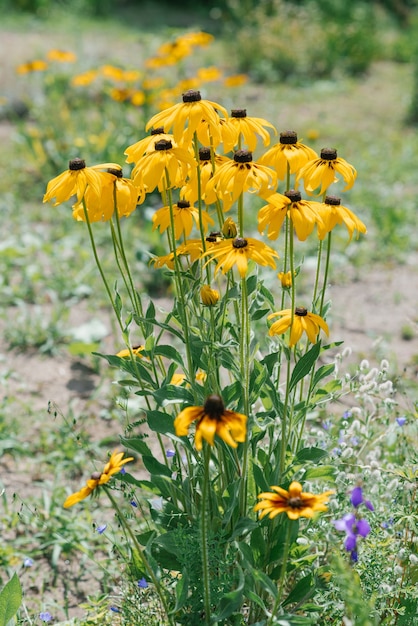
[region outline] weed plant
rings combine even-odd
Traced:
[[[331,147],[319,153],[299,142],[295,131],[281,131],[279,141],[268,148],[276,128],[265,119],[248,116],[245,109],[226,110],[221,104],[204,99],[193,88],[183,93],[182,101],[153,116],[145,126],[150,134],[126,148],[127,161],[135,166],[127,179],[116,162],[90,166],[81,158],[70,159],[69,168],[48,183],[44,201],[58,205],[73,198],[73,218],[83,224],[124,345],[116,355],[101,355],[124,375],[119,385],[137,397],[137,419],[128,424],[120,444],[103,466],[96,464],[84,487],[67,497],[63,507],[70,508],[98,493],[108,497],[118,522],[122,539],[109,538],[123,565],[120,595],[111,609],[125,624],[140,623],[146,614],[151,624],[315,624],[319,623],[400,624],[418,612],[413,590],[417,560],[414,505],[416,475],[414,406],[398,407],[387,360],[374,369],[364,360],[355,371],[344,371],[348,350],[339,351],[340,341],[329,343],[327,290],[334,228],[345,227],[349,238],[367,232],[364,223],[341,201],[340,194],[353,186],[358,172]],[[137,289],[137,278],[131,270],[132,250],[124,243],[124,218],[144,209],[157,190],[162,201],[152,217],[153,228],[166,237],[166,254],[153,257],[153,264],[171,278],[173,299],[164,309]],[[97,247],[96,236],[108,224],[119,281],[110,281],[102,260],[110,255]],[[308,276],[303,262],[306,240],[317,239],[316,271]],[[135,465],[140,459],[150,478],[136,478]],[[251,231],[249,215],[257,213],[258,235]],[[252,155],[261,141],[265,150],[256,161]]]

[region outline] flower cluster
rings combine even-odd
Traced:
[[[370,511],[374,510],[372,503],[368,500],[364,499],[362,488],[358,486],[351,491],[351,503],[354,508],[354,512],[348,513],[340,519],[333,522],[335,527],[338,531],[342,531],[346,533],[344,544],[346,551],[350,553],[350,558],[353,562],[357,562],[358,558],[358,551],[357,542],[360,537],[366,538],[371,530],[369,522],[360,516],[359,508],[362,504]]]

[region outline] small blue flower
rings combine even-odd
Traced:
[[[49,622],[52,620],[52,616],[48,611],[44,611],[39,614],[39,618],[44,622]]]
[[[397,424],[401,427],[405,425],[407,421],[407,420],[405,416],[403,416],[396,418],[396,420]]]
[[[364,519],[357,519],[353,513],[344,515],[341,519],[332,521],[336,529],[337,530],[346,532],[346,537],[344,543],[344,547],[350,554],[351,560],[357,562],[358,558],[357,547],[357,540],[359,536],[365,537],[369,534],[371,529],[369,523]]]
[[[126,474],[126,470],[125,467],[122,467],[120,470],[120,474]]]
[[[24,567],[32,567],[34,563],[34,561],[30,558],[28,557],[24,559],[23,564]]]
[[[171,449],[167,449],[166,452],[166,456],[167,458],[171,458],[175,456],[175,451]]]
[[[110,612],[111,611],[115,613],[120,613],[120,609],[119,608],[115,606],[111,606],[110,608]]]
[[[148,584],[145,578],[143,576],[138,582],[138,587],[142,589],[144,589],[148,587]]]
[[[104,533],[107,527],[107,524],[105,524],[97,526],[96,531],[97,533],[102,534]]]
[[[350,419],[348,418],[352,417],[352,412],[350,411],[345,411],[343,414],[342,418],[345,419]]]
[[[138,505],[136,501],[135,500],[131,500],[130,502],[131,506],[135,507],[136,509],[138,506]]]

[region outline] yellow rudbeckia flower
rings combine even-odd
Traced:
[[[256,149],[257,143],[257,137],[261,138],[264,146],[270,145],[270,135],[266,128],[271,128],[277,136],[277,129],[269,122],[262,118],[248,117],[245,109],[235,109],[231,111],[231,115],[227,120],[226,124],[235,130],[237,139],[235,144],[230,144],[224,141],[224,149],[226,153],[234,149],[238,144],[240,137],[242,137],[248,150],[252,152]]]
[[[183,236],[188,237],[192,229],[194,221],[198,229],[201,220],[203,230],[206,231],[209,225],[213,225],[214,221],[206,211],[199,211],[199,209],[193,206],[186,200],[180,200],[173,205],[171,211],[169,206],[163,207],[155,212],[152,218],[154,231],[158,227],[162,233],[171,225],[171,212],[172,210],[174,224],[175,236],[177,240]]]
[[[132,179],[135,185],[139,187],[144,187],[149,194],[157,187],[160,192],[168,188],[183,186],[190,171],[195,169],[196,163],[193,156],[185,149],[178,147],[170,141],[163,139],[159,139],[155,144],[155,149],[146,153],[142,158],[138,160],[131,174]]]
[[[229,447],[237,448],[237,442],[241,443],[245,442],[246,436],[246,428],[247,416],[230,410],[225,409],[223,401],[221,397],[215,394],[208,397],[203,406],[194,406],[183,409],[174,421],[175,434],[179,437],[187,435],[190,425],[195,421],[197,422],[195,436],[195,445],[197,450],[202,450],[202,440],[204,439],[213,447],[215,435],[218,435]]]
[[[54,207],[68,200],[71,196],[76,195],[79,203],[82,199],[89,185],[92,194],[98,201],[100,197],[103,185],[109,182],[109,178],[108,169],[117,170],[121,170],[120,165],[113,163],[109,163],[88,167],[83,159],[75,158],[69,162],[69,169],[63,172],[52,180],[48,182],[46,192],[43,198],[43,203],[55,200]]]
[[[357,172],[355,168],[343,159],[337,156],[337,150],[329,148],[321,149],[320,158],[308,162],[299,172],[296,181],[303,180],[305,189],[308,194],[313,195],[315,190],[319,189],[317,195],[323,194],[328,188],[332,184],[338,181],[337,172],[341,175],[346,184],[343,191],[351,189],[357,177]]]
[[[154,126],[163,126],[166,133],[172,128],[173,137],[177,143],[191,143],[194,133],[203,120],[212,128],[216,130],[219,123],[219,110],[227,119],[228,115],[226,109],[222,106],[214,102],[207,100],[202,100],[200,92],[196,90],[190,89],[184,93],[182,97],[183,101],[153,116],[146,126],[146,130]]]
[[[333,196],[326,196],[324,203],[321,203],[318,208],[319,214],[322,219],[322,223],[318,223],[318,239],[323,240],[328,232],[329,232],[338,224],[344,224],[349,232],[349,241],[351,241],[354,231],[356,231],[358,239],[360,233],[366,234],[367,230],[365,224],[351,211],[346,207],[342,206],[340,198]]]
[[[301,517],[312,518],[316,512],[322,512],[327,510],[327,504],[329,496],[336,492],[330,490],[317,495],[302,491],[302,487],[299,482],[293,481],[290,485],[288,491],[278,486],[271,486],[272,492],[265,492],[258,495],[260,502],[254,506],[254,511],[261,511],[260,515],[260,519],[268,515],[271,520],[281,513],[286,513],[289,519],[296,520]]]
[[[94,472],[89,480],[87,481],[86,486],[79,491],[69,496],[64,503],[64,508],[68,508],[88,497],[90,494],[100,486],[108,483],[113,474],[119,473],[123,466],[134,459],[133,457],[123,458],[124,453],[120,452],[114,451],[105,466],[102,472]]]
[[[278,316],[281,318],[273,323],[269,330],[269,335],[271,336],[284,334],[290,327],[289,347],[293,347],[300,339],[305,331],[310,342],[314,344],[316,343],[321,328],[328,337],[329,329],[327,324],[319,315],[308,312],[306,308],[302,307],[296,307],[293,316],[291,309],[282,310],[268,315],[267,319],[270,320]]]
[[[219,197],[223,202],[225,211],[229,210],[231,206],[244,191],[256,192],[260,195],[275,187],[277,182],[277,176],[273,169],[267,167],[259,164],[253,161],[251,152],[247,150],[238,150],[234,155],[234,159],[230,159],[216,170],[211,180],[209,180],[206,186],[205,197],[205,202],[210,205]]]
[[[258,159],[260,163],[274,168],[280,180],[285,180],[287,173],[294,174],[297,172],[309,161],[317,158],[317,153],[309,147],[299,142],[295,131],[285,131],[280,133],[280,142],[271,148]]]
[[[244,278],[248,270],[248,263],[250,259],[260,265],[275,268],[275,258],[279,258],[278,254],[271,248],[262,242],[252,238],[246,238],[238,237],[234,239],[228,239],[215,244],[201,256],[203,257],[208,255],[217,260],[217,265],[215,271],[215,276],[220,269],[224,274],[236,266],[242,279]]]

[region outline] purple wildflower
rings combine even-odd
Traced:
[[[138,582],[138,587],[142,589],[144,589],[148,587],[148,584],[145,578],[143,576]]]
[[[403,416],[396,418],[396,420],[397,424],[401,427],[405,425],[407,421],[407,420],[405,416]]]
[[[167,449],[166,452],[166,456],[167,458],[171,458],[175,456],[175,451],[171,449]]]
[[[341,519],[333,521],[336,530],[343,531],[347,534],[344,542],[344,546],[348,553],[350,551],[350,559],[356,562],[358,558],[357,547],[357,540],[359,536],[366,537],[370,532],[370,526],[366,519],[357,519],[353,513],[344,515]]]
[[[351,411],[345,411],[343,414],[342,418],[344,419],[348,419],[353,416],[352,415]]]
[[[97,533],[102,534],[104,533],[107,527],[107,524],[105,524],[97,526],[96,531]]]
[[[39,618],[44,622],[49,622],[53,619],[51,614],[47,611],[46,611],[39,613]]]
[[[374,508],[372,504],[369,500],[365,500],[363,497],[362,489],[359,485],[352,490],[351,495],[351,502],[353,506],[357,508],[358,507],[362,504],[364,504],[370,511],[374,511]]]
[[[111,606],[110,609],[110,611],[117,613],[120,613],[120,609],[119,608],[115,606]]]
[[[135,508],[139,507],[138,506],[137,502],[135,500],[131,500],[130,502],[131,506],[133,506]]]
[[[33,559],[32,559],[28,557],[24,559],[23,564],[24,567],[32,567],[34,563]]]

